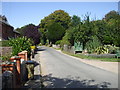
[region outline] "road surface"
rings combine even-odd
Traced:
[[[42,46],[37,50],[39,50],[38,53],[40,53],[40,60],[42,73],[43,79],[43,83],[46,88],[118,88],[118,75],[115,73],[110,72],[84,63],[79,60],[76,59],[63,54],[55,50],[55,49],[43,46]]]

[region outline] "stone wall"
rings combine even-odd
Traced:
[[[54,45],[53,43],[52,47],[58,49],[60,48],[60,45]]]
[[[10,55],[12,52],[12,47],[0,47],[0,56],[3,55],[1,56]]]
[[[65,45],[64,44],[63,51],[68,52],[74,54],[74,46],[71,46]]]

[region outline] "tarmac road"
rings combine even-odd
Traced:
[[[46,88],[118,88],[118,74],[107,71],[93,66],[88,64],[86,64],[82,62],[81,61],[71,57],[65,55],[61,53],[56,51],[55,49],[43,46],[42,46],[40,47],[39,47],[40,59],[42,73],[43,79],[43,83]]]

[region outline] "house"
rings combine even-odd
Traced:
[[[15,31],[13,26],[11,26],[8,22],[6,17],[5,16],[1,16],[0,14],[0,41],[4,40],[8,40],[8,38],[15,38],[19,36],[20,36],[19,32]]]

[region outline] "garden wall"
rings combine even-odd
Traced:
[[[3,56],[8,55],[10,55],[12,52],[12,47],[0,47],[0,56],[3,55]]]
[[[60,48],[60,45],[54,45],[53,43],[52,47],[58,49]]]
[[[71,46],[65,45],[64,44],[63,51],[68,52],[74,54],[74,46]]]
[[[86,56],[89,56],[99,58],[115,58],[116,56],[116,54],[98,54],[100,55],[94,54],[86,54]]]

